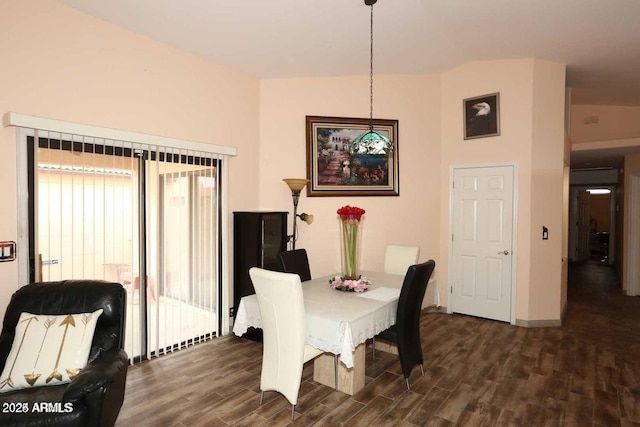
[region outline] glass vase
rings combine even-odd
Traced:
[[[341,219],[342,227],[342,235],[341,239],[342,247],[341,253],[342,267],[342,278],[345,280],[357,280],[360,276],[358,265],[359,253],[359,246],[358,241],[360,221],[353,218]]]

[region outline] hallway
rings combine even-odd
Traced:
[[[640,362],[640,297],[629,297],[622,295],[620,283],[614,268],[594,259],[581,262],[573,263],[569,266],[568,306],[563,321],[563,329],[571,332],[577,337],[602,345],[608,345],[617,358],[628,359],[636,363]]]

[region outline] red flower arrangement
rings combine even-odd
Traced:
[[[361,216],[365,214],[365,210],[361,208],[347,205],[342,207],[337,210],[337,214],[340,216],[343,221],[346,220],[353,219],[360,222]]]
[[[362,281],[358,273],[358,253],[357,249],[358,235],[358,230],[362,216],[365,214],[365,210],[358,207],[346,205],[336,210],[340,218],[342,226],[342,276],[339,282],[330,281],[334,289],[354,291],[357,285],[358,292],[366,291],[368,282]],[[343,281],[349,281],[349,286],[343,286]]]

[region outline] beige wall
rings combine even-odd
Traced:
[[[363,269],[378,269],[383,260],[384,246],[391,243],[420,246],[420,260],[435,259],[437,264],[435,277],[442,271],[439,265],[443,256],[439,251],[439,230],[440,145],[439,76],[376,75],[374,83],[374,118],[399,119],[399,197],[306,197],[305,189],[300,199],[298,212],[314,213],[315,219],[312,225],[299,222],[297,248],[307,248],[313,276],[330,274],[340,270],[339,227],[336,210],[345,204],[356,205],[366,210],[363,226],[363,242],[361,257]],[[305,115],[352,117],[369,117],[369,77],[362,76],[318,79],[290,79],[261,81],[260,207],[266,209],[293,210],[290,191],[282,178],[306,178]]]
[[[568,194],[563,193],[565,148],[564,130],[565,92],[565,65],[536,60],[533,63],[533,99],[531,183],[531,193],[530,252],[531,256],[528,315],[522,318],[530,321],[560,319],[563,300],[567,299],[562,286],[562,257],[566,255],[563,251],[563,237],[569,233],[563,225],[562,218],[568,202]],[[548,240],[542,240],[542,226],[547,226],[549,233]]]
[[[530,168],[533,100],[532,95],[533,71],[532,60],[511,60],[509,61],[491,61],[470,63],[452,70],[444,74],[442,80],[442,138],[443,142],[441,162],[443,164],[441,181],[449,183],[451,166],[471,165],[495,163],[515,163],[516,169],[518,198],[517,202],[518,220],[514,225],[518,236],[518,246],[512,249],[518,253],[517,274],[516,280],[518,284],[516,309],[517,317],[522,318],[526,312],[529,268],[530,178]],[[500,136],[468,140],[463,139],[462,99],[500,91]],[[450,242],[449,235],[449,187],[442,185],[440,197],[440,254],[448,254]],[[448,264],[444,258],[441,266],[443,281],[447,282]]]
[[[562,237],[566,232],[562,224],[564,200],[564,65],[535,60],[510,60],[468,64],[438,76],[375,76],[375,117],[399,119],[400,197],[307,198],[303,191],[299,206],[299,212],[314,213],[316,221],[310,226],[300,222],[298,246],[308,250],[314,275],[329,274],[339,269],[339,231],[335,209],[346,204],[354,204],[367,210],[362,251],[363,268],[375,269],[382,261],[384,245],[388,243],[415,244],[421,247],[421,261],[433,257],[437,263],[437,277],[443,304],[447,305],[449,236],[449,175],[451,165],[493,163],[516,163],[518,171],[518,261],[516,318],[528,320],[558,320],[566,291],[561,282]],[[367,117],[367,80],[364,76],[343,78],[266,80],[261,82],[260,208],[292,210],[291,195],[282,177],[306,177],[305,115]],[[464,142],[462,134],[462,99],[493,92],[501,93],[501,136]],[[550,227],[550,240],[541,242],[541,225]]]
[[[516,296],[515,312],[517,319],[530,321],[541,320],[556,320],[560,319],[562,235],[567,231],[562,229],[564,134],[564,65],[529,59],[469,63],[442,74],[442,155],[441,183],[448,183],[451,166],[503,163],[516,164],[517,184],[517,246],[513,249],[517,255]],[[464,141],[462,133],[462,100],[471,97],[500,91],[500,136]],[[449,249],[449,190],[447,185],[442,184],[440,196],[440,249],[441,259],[439,277],[442,282],[447,283],[447,256]],[[549,240],[541,241],[542,224],[550,228]]]
[[[50,0],[32,0],[16,2],[3,2],[0,18],[0,53],[2,60],[0,71],[0,114],[10,111],[68,121],[238,147],[238,156],[230,161],[230,204],[232,209],[244,209],[256,206],[258,197],[259,82],[255,79],[236,73],[95,19]],[[0,225],[0,240],[17,240],[17,200],[15,128],[0,128],[0,180],[3,184],[3,210]],[[3,312],[11,295],[19,286],[16,262],[0,263],[0,316]]]
[[[571,110],[571,138],[573,143],[577,143],[612,140],[618,139],[635,138],[640,137],[640,107],[636,106],[587,105],[572,105]],[[598,117],[599,122],[594,124],[584,124],[585,118]]]
[[[281,178],[306,176],[304,115],[368,117],[368,77],[266,80],[259,82],[94,19],[49,0],[34,0],[27,2],[8,2],[0,16],[2,66],[0,70],[0,113],[11,111],[94,125],[238,147],[238,156],[230,162],[230,210],[263,208],[292,211],[290,192]],[[432,258],[438,263],[436,274],[445,306],[447,302],[449,176],[451,165],[506,162],[518,165],[518,252],[516,317],[523,320],[558,318],[561,288],[559,274],[561,222],[562,156],[557,154],[558,128],[563,129],[564,66],[530,59],[470,63],[438,76],[375,76],[374,117],[399,119],[400,197],[301,198],[299,210],[317,215],[313,225],[300,224],[298,246],[308,248],[314,276],[339,269],[337,207],[351,203],[367,209],[362,249],[363,269],[379,267],[385,243],[419,244],[421,261]],[[501,92],[501,136],[467,141],[462,140],[462,99],[494,92]],[[17,240],[15,130],[1,128],[0,133],[0,177],[4,185],[5,207],[0,225],[0,240]],[[17,288],[17,263],[0,263],[0,311],[4,309],[12,292]],[[542,224],[550,226],[550,240],[540,247],[539,230]],[[549,248],[549,261],[538,253]]]

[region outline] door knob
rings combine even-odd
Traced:
[[[510,253],[510,251],[508,250],[504,250],[500,252],[497,253],[500,254],[505,255],[509,255]]]

